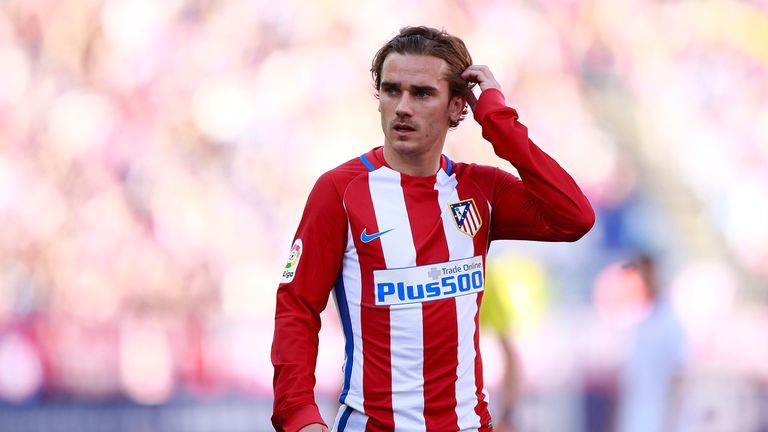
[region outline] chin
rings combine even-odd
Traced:
[[[418,153],[422,150],[422,146],[411,138],[407,137],[399,137],[395,136],[390,140],[390,144],[394,150],[401,154],[411,154]]]

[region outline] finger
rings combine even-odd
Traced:
[[[479,81],[481,77],[481,71],[476,70],[467,68],[469,69],[466,70],[461,74],[462,78],[467,79],[465,80]]]
[[[468,74],[467,76],[462,78],[469,84],[467,85],[478,84],[482,84],[485,80],[483,76],[472,74]]]
[[[465,72],[486,73],[490,73],[490,69],[485,65],[471,65],[465,69]]]
[[[488,82],[492,80],[492,76],[488,74],[481,70],[468,70],[463,73],[462,78],[470,82],[473,82],[481,84]]]

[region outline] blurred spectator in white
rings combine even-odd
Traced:
[[[642,254],[626,265],[626,271],[635,273],[636,282],[641,289],[642,295],[643,316],[632,326],[629,338],[627,357],[621,373],[618,400],[617,432],[660,432],[676,430],[681,403],[681,395],[688,348],[684,331],[667,296],[667,292],[659,286],[655,259],[650,255]]]

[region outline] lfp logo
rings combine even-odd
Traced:
[[[379,270],[374,271],[375,299],[375,304],[379,306],[388,306],[401,305],[456,297],[482,291],[484,290],[484,278],[482,257],[478,256],[459,260],[408,268]]]
[[[299,237],[294,243],[289,254],[289,257],[284,269],[282,276],[281,283],[287,283],[292,281],[295,276],[300,260],[303,250],[303,245],[301,240]]]

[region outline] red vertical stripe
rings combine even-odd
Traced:
[[[479,331],[480,326],[479,317],[479,312],[482,301],[483,293],[481,293],[477,296],[478,312],[475,317],[475,324],[476,328],[474,340],[475,340],[475,353],[476,351],[475,364],[476,394],[478,401],[474,411],[479,415],[482,426],[488,425],[491,418],[488,408],[488,401],[485,400],[485,395],[481,392],[484,388],[483,370],[482,363],[482,358],[480,350]],[[482,263],[485,269],[485,256]]]
[[[474,220],[472,214],[474,214],[470,211],[469,210],[465,220],[465,227],[470,234],[470,235],[474,235],[475,234],[477,230],[477,226]]]
[[[471,224],[472,228],[472,232],[475,233],[479,228],[480,224],[478,220],[478,216],[475,211],[473,207],[470,207],[470,210],[468,214],[468,218]]]
[[[458,332],[455,299],[446,299],[422,303],[424,352],[424,414],[427,431],[449,431],[458,429],[458,420],[456,416],[456,371],[458,364]],[[438,192],[435,188],[435,176],[423,178],[402,175],[402,186],[416,253],[416,265],[423,265],[448,261],[450,256],[441,217],[441,210],[438,199]]]
[[[347,211],[356,213],[350,215],[351,231],[359,257],[361,272],[361,330],[363,337],[363,392],[365,413],[369,415],[366,432],[394,430],[394,419],[392,411],[392,402],[391,385],[392,381],[390,341],[390,320],[389,307],[376,306],[374,299],[373,270],[386,268],[385,261],[380,240],[362,243],[360,236],[364,228],[371,233],[379,231],[366,175],[350,183],[345,194],[345,203]],[[352,199],[356,202],[347,204],[346,201]]]

